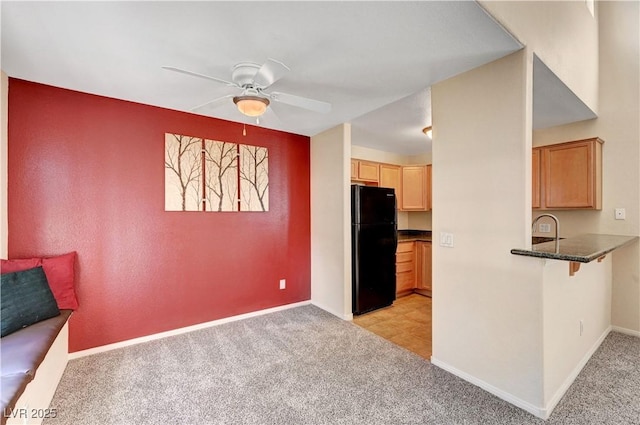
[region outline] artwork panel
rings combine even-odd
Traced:
[[[253,146],[249,145],[240,145],[240,211],[269,211],[269,200],[268,155],[268,149],[264,147]]]
[[[202,139],[198,138],[170,133],[165,133],[165,211],[201,211],[201,190],[203,181],[202,170]]]
[[[238,196],[238,169],[237,144],[228,142],[209,140],[205,140],[205,177],[206,211],[238,211],[238,204],[237,200]]]

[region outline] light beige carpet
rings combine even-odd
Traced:
[[[313,306],[305,306],[74,360],[69,363],[51,406],[59,415],[44,424],[128,424],[315,424],[541,424],[545,422],[434,366],[422,358],[351,323],[343,321]],[[612,333],[589,363],[546,424],[640,424],[640,339]]]

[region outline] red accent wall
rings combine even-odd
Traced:
[[[310,299],[310,140],[306,137],[247,125],[247,137],[242,137],[242,124],[52,87],[16,79],[9,80],[8,169],[9,258],[59,254],[77,250],[76,285],[80,306],[70,321],[70,352],[85,349],[253,311]],[[268,147],[269,151],[270,212],[164,212],[164,134],[168,132]],[[281,277],[287,280],[287,290],[278,290]]]

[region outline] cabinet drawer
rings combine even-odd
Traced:
[[[397,254],[396,255],[396,263],[400,263],[413,262],[414,260],[414,252],[402,252]]]
[[[414,264],[413,262],[406,262],[404,263],[397,263],[396,266],[396,273],[409,272],[413,273],[415,269]]]
[[[413,242],[401,242],[403,243],[398,243],[397,248],[397,253],[412,252],[414,251],[414,247],[415,243]]]

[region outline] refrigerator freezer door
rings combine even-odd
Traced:
[[[396,240],[396,229],[395,224],[363,225],[354,224],[352,228],[352,242],[353,256],[352,267],[353,313],[360,314],[379,308],[391,305],[395,299],[396,287],[395,264]]]
[[[354,185],[352,188],[352,223],[357,224],[369,224],[392,223],[396,223],[396,197],[393,189]]]

